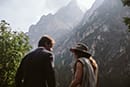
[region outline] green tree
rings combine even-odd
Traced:
[[[125,23],[128,27],[129,33],[130,31],[130,18],[128,17],[124,17],[124,21]],[[130,6],[130,0],[122,0],[122,1],[125,7],[126,6]]]
[[[19,32],[11,31],[11,29],[10,25],[3,20],[0,23],[0,87],[14,87],[14,79],[16,72],[17,69],[21,60],[26,53],[31,49],[31,45],[30,47],[28,37],[25,33],[22,32]]]
[[[125,5],[130,6],[130,0],[122,0],[122,1],[124,4],[124,6],[127,6]]]

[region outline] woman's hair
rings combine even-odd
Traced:
[[[83,52],[79,50],[74,50],[75,56],[76,54],[78,58],[85,57],[85,58],[89,58],[91,55],[91,54]]]
[[[97,65],[96,61],[92,58],[91,54],[82,52],[83,51],[76,50],[74,51],[75,55],[77,55],[78,58],[82,58],[83,57],[88,58],[93,68],[95,73],[97,72],[95,72],[98,66]]]
[[[94,70],[94,73],[97,73],[95,72],[98,67],[96,61],[91,57],[90,56],[89,60]]]
[[[43,46],[47,45],[45,44],[50,44],[53,48],[54,43],[55,43],[54,39],[47,35],[45,35],[42,37],[41,38],[38,43],[38,47]]]

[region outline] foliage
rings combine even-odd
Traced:
[[[130,18],[126,17],[124,17],[124,22],[128,27],[130,33]]]
[[[122,1],[125,7],[126,5],[129,6],[130,6],[130,0],[122,0]]]
[[[29,44],[28,37],[22,32],[17,32],[11,31],[11,29],[10,25],[3,20],[0,23],[0,87],[14,87],[14,79],[16,71],[23,56],[27,52],[31,49],[31,46]]]
[[[124,21],[127,26],[128,26],[128,27],[130,33],[130,18],[126,17],[124,17]],[[122,1],[125,7],[126,6],[130,6],[130,0],[122,0]]]

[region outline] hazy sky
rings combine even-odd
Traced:
[[[30,25],[35,24],[37,23],[42,15],[47,15],[49,13],[54,13],[60,8],[68,4],[71,0],[0,0],[0,20],[6,20],[11,26],[13,30],[18,31],[24,31],[24,32],[28,31]],[[81,9],[84,11],[89,8],[90,8],[90,7],[95,0],[77,0],[78,3]]]

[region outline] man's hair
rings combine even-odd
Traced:
[[[38,43],[38,47],[42,46],[46,46],[44,45],[48,44],[52,45],[52,48],[55,42],[53,38],[47,35],[43,35],[45,36],[42,36]]]

